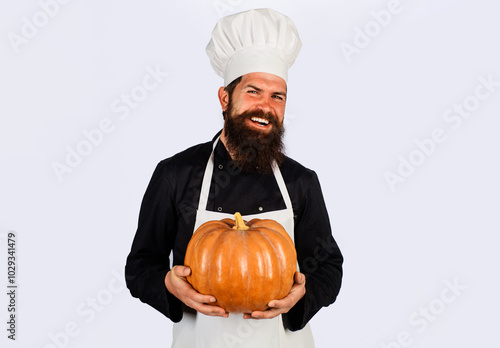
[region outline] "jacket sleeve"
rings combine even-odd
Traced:
[[[155,308],[176,323],[182,319],[182,311],[181,302],[167,290],[164,281],[166,275],[170,268],[170,255],[173,245],[177,228],[177,219],[174,201],[174,193],[167,176],[167,166],[163,160],[157,165],[146,191],[141,205],[137,230],[132,245],[131,250],[126,260],[125,273],[126,284],[133,296]]]
[[[339,248],[332,235],[328,214],[323,197],[317,175],[313,172],[312,178],[298,212],[295,223],[294,234],[298,260],[300,271],[306,275],[306,292],[304,297],[287,313],[283,315],[284,324],[290,331],[301,330],[320,309],[333,303],[336,299],[341,287],[343,257]]]

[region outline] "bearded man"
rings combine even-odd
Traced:
[[[302,46],[296,28],[288,17],[269,9],[258,9],[244,12],[222,18],[214,29],[207,51],[215,71],[224,78],[224,86],[219,89],[218,95],[224,118],[224,128],[209,142],[194,146],[159,163],[146,191],[141,208],[137,232],[126,265],[126,281],[132,295],[151,305],[174,322],[172,347],[313,347],[314,343],[308,322],[321,308],[334,302],[339,292],[341,283],[343,257],[332,235],[328,215],[316,174],[283,154],[283,122],[287,97],[287,72]],[[281,223],[294,241],[299,265],[292,288],[286,298],[270,300],[268,310],[242,314],[227,313],[224,309],[212,304],[216,299],[210,294],[200,294],[185,280],[192,270],[183,265],[186,248],[193,232],[204,222],[233,216],[234,212],[241,212],[246,221],[252,218],[270,218]],[[172,251],[173,267],[169,264]]]

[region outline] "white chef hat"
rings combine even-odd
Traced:
[[[212,37],[206,48],[212,67],[218,75],[224,78],[224,87],[239,77],[250,72],[262,72],[274,74],[288,81],[288,70],[294,62],[302,46],[297,29],[291,19],[286,16],[271,9],[255,9],[238,13],[221,18],[216,25],[212,33]]]

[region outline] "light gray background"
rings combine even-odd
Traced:
[[[311,322],[318,347],[498,347],[499,315],[498,246],[500,195],[499,137],[500,93],[499,6],[491,0],[289,1],[210,0],[172,1],[67,1],[43,15],[42,4],[56,1],[1,1],[0,10],[0,117],[0,284],[7,291],[6,236],[10,230],[18,234],[18,329],[16,342],[8,341],[4,323],[0,335],[1,347],[56,347],[51,337],[65,347],[169,347],[171,338],[171,321],[130,295],[123,285],[123,268],[135,231],[141,199],[157,162],[193,144],[208,141],[223,126],[216,91],[223,81],[213,73],[204,50],[217,19],[224,15],[253,8],[271,7],[288,15],[295,21],[303,42],[303,49],[290,73],[286,125],[286,145],[288,155],[318,172],[335,236],[345,256],[344,283],[336,303],[317,314]],[[74,150],[86,140],[83,132],[98,128],[103,121],[110,130],[70,172],[57,176],[53,168],[55,162],[65,165],[69,147]],[[125,119],[123,112],[116,112],[121,95],[133,92],[143,98]],[[168,73],[147,95],[139,95],[149,68]],[[458,103],[473,109],[468,118],[447,120],[442,117]],[[342,47],[363,43],[360,32],[371,35],[351,56],[342,53]],[[0,322],[8,321],[7,295],[0,296]],[[407,175],[391,189],[386,179],[387,173]],[[489,96],[479,79],[494,80]],[[411,160],[417,164],[412,173],[400,163]],[[427,139],[438,131],[440,142],[431,146]],[[427,144],[428,155],[419,154],[418,142]],[[379,11],[393,9],[390,20]],[[29,32],[27,21],[40,25]]]

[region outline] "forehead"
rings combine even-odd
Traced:
[[[287,86],[285,80],[282,78],[273,74],[256,72],[257,73],[249,73],[242,76],[242,79],[239,85],[243,88],[247,87],[251,85],[258,88],[274,92],[286,92]]]

